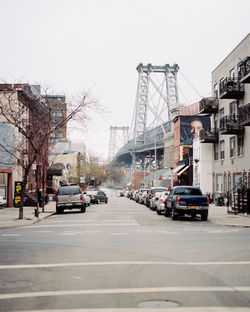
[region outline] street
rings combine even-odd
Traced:
[[[108,190],[109,203],[89,206],[85,214],[78,211],[67,211],[63,214],[54,215],[38,223],[24,227],[0,229],[0,311],[40,311],[44,310],[73,311],[77,309],[104,309],[118,311],[135,308],[145,311],[150,308],[162,308],[163,312],[175,307],[190,311],[190,307],[195,307],[201,312],[206,307],[211,307],[211,311],[227,311],[226,307],[246,307],[236,311],[247,311],[250,306],[250,229],[216,225],[209,221],[203,222],[198,219],[183,217],[176,221],[158,215],[146,207],[124,197],[117,197],[116,192]]]

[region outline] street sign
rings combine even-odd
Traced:
[[[16,181],[15,183],[14,198],[14,207],[20,207],[21,199],[22,186],[22,182],[20,181]]]

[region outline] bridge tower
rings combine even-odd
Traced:
[[[111,162],[115,155],[118,150],[124,145],[128,142],[129,134],[129,127],[116,127],[111,126],[110,129],[110,133],[109,152],[109,162]]]
[[[163,124],[170,121],[170,111],[178,102],[177,74],[180,67],[176,64],[171,65],[167,64],[163,66],[155,66],[151,64],[144,65],[141,63],[137,66],[138,76],[138,81],[134,114],[132,125],[132,130],[130,135],[133,142],[132,163],[133,169],[145,167],[145,155],[139,154],[141,155],[136,156],[135,148],[136,146],[145,144],[145,133],[159,126],[164,130]],[[152,164],[152,157],[156,160],[157,156],[155,151],[154,155],[150,155],[150,161]],[[157,161],[155,161],[155,168],[156,166]],[[140,160],[138,164],[138,160]]]

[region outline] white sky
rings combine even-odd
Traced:
[[[134,107],[138,76],[136,66],[140,63],[158,65],[177,63],[183,73],[203,97],[211,94],[211,72],[250,31],[250,0],[88,0],[0,0],[0,78],[8,83],[19,82],[39,83],[49,85],[58,93],[70,94],[91,88],[93,93],[108,112],[100,116],[94,114],[92,122],[80,132],[71,131],[70,136],[75,141],[84,140],[88,149],[101,153],[106,159],[109,144],[110,126],[130,126]],[[199,100],[199,95],[179,76],[179,85],[189,103]],[[180,96],[181,102],[185,100]]]

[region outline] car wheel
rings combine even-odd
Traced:
[[[204,212],[202,213],[201,214],[201,220],[203,221],[207,221],[208,216],[208,212]]]
[[[64,212],[63,208],[56,208],[56,213],[58,214],[62,214]]]
[[[107,205],[108,201],[108,200],[106,200],[105,202]]]
[[[86,211],[86,206],[82,206],[81,209],[81,213],[85,213]]]
[[[166,207],[165,206],[164,215],[165,217],[169,217],[170,213],[169,214],[169,209]]]
[[[158,215],[161,215],[161,211],[157,210],[156,211]]]
[[[175,210],[173,206],[172,208],[172,215],[171,213],[172,220],[177,220],[177,215]]]

